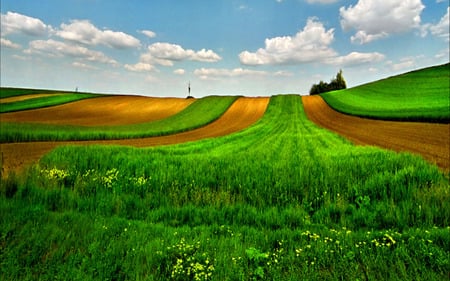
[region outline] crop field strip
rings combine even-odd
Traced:
[[[45,97],[51,96],[62,95],[62,94],[49,93],[45,94],[46,93],[43,93],[39,94],[27,94],[15,96],[8,97],[4,98],[0,98],[0,104],[4,103],[8,103],[22,101],[30,99]]]
[[[169,98],[162,98],[138,96],[106,96],[98,100],[83,100],[61,105],[50,107],[9,113],[5,113],[0,115],[2,122],[38,123],[60,125],[89,126],[110,126],[134,124],[139,123],[150,122],[166,118],[179,112],[184,109],[195,101],[195,99]],[[22,98],[28,95],[13,97],[16,98]]]
[[[240,97],[217,120],[203,127],[175,134],[157,137],[130,139],[97,141],[55,142],[36,142],[14,143],[1,143],[0,145],[3,158],[3,167],[5,171],[17,171],[39,159],[46,153],[58,146],[79,144],[82,145],[107,144],[112,145],[123,145],[141,147],[173,144],[226,135],[246,128],[254,123],[263,116],[270,99],[269,97],[253,98]]]
[[[375,120],[368,119],[351,116],[337,112],[328,106],[320,96],[304,96],[303,101],[308,118],[320,126],[336,132],[344,136],[357,144],[370,145],[374,145],[398,151],[408,151],[422,155],[426,159],[447,171],[450,171],[450,124],[444,124],[417,122],[398,122]]]
[[[440,280],[448,275],[450,200],[445,175],[436,167],[417,156],[364,146],[356,146],[339,135],[315,125],[306,116],[301,97],[294,95],[272,96],[264,115],[251,126],[234,134],[175,145],[144,148],[117,146],[60,146],[48,153],[16,183],[16,193],[12,198],[2,197],[0,207],[4,214],[2,242],[8,248],[0,254],[6,269],[16,279],[30,279],[34,276],[54,277],[62,272],[79,278],[120,279],[187,280],[195,278],[186,271],[207,274],[209,280],[250,280],[254,279],[283,280],[313,279],[317,280],[364,279],[416,279]]]

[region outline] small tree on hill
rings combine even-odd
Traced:
[[[320,94],[326,92],[343,89],[347,88],[345,80],[342,73],[342,69],[337,73],[336,78],[332,79],[330,83],[328,83],[321,81],[317,84],[313,84],[310,90],[310,95],[315,95]]]

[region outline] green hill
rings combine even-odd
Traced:
[[[321,95],[329,105],[336,110],[348,114],[377,119],[409,121],[435,122],[446,123],[450,122],[449,98],[450,64],[447,64],[426,68],[391,77],[349,89],[331,92]]]

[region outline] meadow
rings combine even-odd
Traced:
[[[449,109],[450,105],[449,96],[450,65],[448,63],[443,65],[430,67],[391,77],[349,89],[341,90],[322,94],[322,96],[331,107],[340,112],[353,115],[377,119],[411,121],[420,121],[446,123],[450,123],[450,113]]]
[[[167,118],[151,122],[126,125],[110,126],[86,126],[62,125],[40,124],[9,122],[2,122],[2,133],[0,141],[4,143],[8,142],[49,141],[80,140],[97,140],[138,138],[167,135],[194,129],[204,126],[212,122],[221,116],[231,105],[238,97],[236,96],[221,97],[215,96],[209,96],[197,100],[180,112]]]
[[[418,156],[370,147],[357,147],[337,135],[316,126],[306,118],[300,97],[296,95],[273,96],[263,118],[248,129],[227,136],[171,146],[140,149],[120,146],[69,146],[59,147],[43,157],[40,163],[30,168],[22,175],[2,177],[1,199],[0,276],[3,280],[67,279],[82,280],[340,280],[440,280],[448,278],[450,263],[450,193],[447,175]]]

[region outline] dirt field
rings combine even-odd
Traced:
[[[141,147],[172,144],[198,140],[206,138],[222,136],[239,131],[249,126],[262,117],[266,109],[270,99],[269,97],[257,98],[247,98],[243,97],[237,100],[232,105],[218,120],[206,126],[194,130],[172,135],[158,137],[135,139],[122,140],[100,141],[59,142],[40,142],[0,144],[0,148],[2,157],[2,171],[5,175],[10,171],[20,172],[26,166],[39,160],[42,156],[50,151],[57,146],[70,144],[83,145],[99,144],[112,145],[123,145]]]
[[[407,151],[421,155],[430,162],[435,163],[444,170],[450,171],[450,124],[437,124],[413,122],[396,122],[373,120],[355,117],[339,113],[330,108],[320,96],[304,96],[302,99],[308,118],[320,126],[331,130],[349,139],[356,144],[363,145],[373,145],[397,151]]]
[[[194,99],[174,98],[163,98],[136,96],[106,96],[95,98],[82,100],[52,107],[1,114],[0,118],[2,122],[27,122],[51,124],[66,125],[99,126],[108,125],[121,125],[148,122],[166,118],[184,109],[189,105],[194,102]]]
[[[50,96],[63,95],[61,94],[30,94],[28,95],[24,95],[16,96],[5,98],[1,98],[0,100],[0,104],[15,102],[19,101],[28,100],[28,99],[44,97]]]

